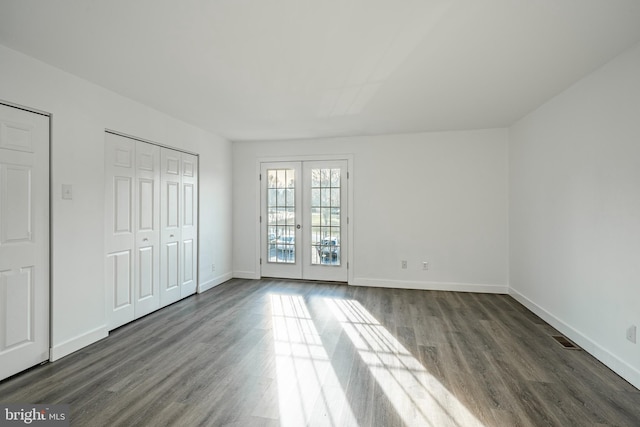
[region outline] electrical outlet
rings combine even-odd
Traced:
[[[406,260],[402,260],[401,263],[401,268],[403,269],[407,269],[407,262]]]
[[[637,330],[636,325],[631,325],[627,330],[626,336],[629,341],[635,344],[636,342],[636,334]]]
[[[211,271],[214,272],[215,272],[215,264],[212,264],[211,267]]]
[[[422,263],[422,269],[424,270],[428,270],[428,261],[427,263],[426,261]]]

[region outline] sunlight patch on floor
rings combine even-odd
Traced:
[[[313,321],[302,296],[293,295],[270,295],[271,303],[278,389],[280,426],[303,426],[308,424],[334,426],[357,426],[357,423]]]
[[[411,426],[476,426],[483,427],[482,423],[445,387],[425,369],[397,339],[383,326],[357,301],[325,298],[326,303],[341,324],[345,332],[356,348],[362,360],[366,363],[374,378],[406,425]]]

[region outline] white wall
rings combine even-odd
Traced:
[[[257,278],[260,274],[256,251],[259,239],[256,231],[258,190],[257,163],[260,158],[353,154],[353,177],[354,205],[351,210],[354,239],[352,271],[354,285],[507,292],[507,130],[492,130],[356,137],[301,141],[237,142],[233,144],[234,224],[234,275],[238,277]],[[422,260],[429,262],[429,271],[422,271]],[[403,258],[408,261],[408,270],[400,269]]]
[[[640,327],[640,45],[637,45],[515,124],[510,130],[510,283],[514,296],[635,385],[640,388],[640,345],[626,341],[626,330],[632,323]]]
[[[0,45],[0,100],[41,110],[52,114],[52,302],[52,354],[55,359],[105,336],[104,241],[104,131],[108,128],[166,145],[200,153],[200,285],[210,287],[231,277],[231,256],[227,248],[231,248],[231,144],[225,140],[64,72],[4,47]],[[73,200],[61,200],[61,184],[73,184]],[[216,263],[216,272],[211,271],[211,263]]]

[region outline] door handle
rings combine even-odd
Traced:
[[[297,229],[301,229],[301,225],[299,223],[296,227]]]
[[[175,235],[171,234],[170,237],[173,238],[174,236]]]
[[[143,242],[149,241],[148,240],[148,238],[143,238]]]

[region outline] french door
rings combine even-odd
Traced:
[[[261,275],[267,277],[336,281],[348,282],[347,247],[348,234],[347,229],[347,162],[343,160],[330,161],[280,162],[261,163]]]

